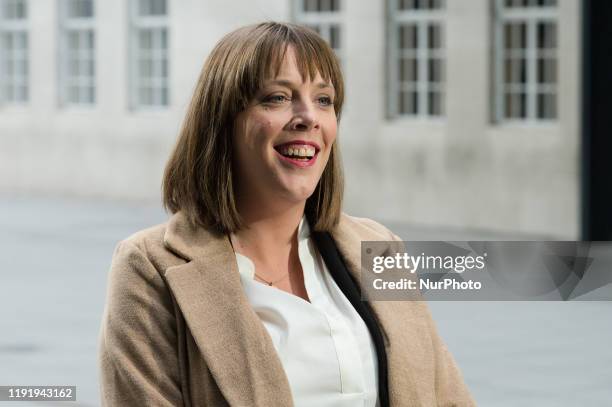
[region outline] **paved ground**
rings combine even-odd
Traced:
[[[0,385],[76,385],[78,403],[64,403],[73,406],[99,406],[96,360],[97,335],[104,302],[107,272],[114,246],[117,241],[140,229],[165,220],[165,215],[157,206],[44,199],[21,199],[0,196],[0,268],[2,272],[0,289]],[[440,331],[463,371],[466,380],[480,406],[529,406],[612,406],[612,302],[471,302],[437,302],[429,304]],[[435,230],[394,225],[393,230],[405,239],[441,239],[445,240],[492,239],[500,236],[479,232]],[[0,406],[9,406],[8,402],[0,402]],[[35,405],[23,402],[17,406]],[[55,402],[40,405],[60,405]]]

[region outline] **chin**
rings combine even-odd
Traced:
[[[303,202],[307,200],[314,192],[316,188],[316,183],[314,186],[310,186],[297,189],[293,188],[286,190],[286,195],[289,200],[296,203]]]

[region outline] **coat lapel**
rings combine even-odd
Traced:
[[[183,314],[188,327],[223,395],[230,405],[268,406],[273,405],[292,406],[290,387],[282,366],[267,331],[251,307],[242,288],[233,251],[227,237],[201,228],[192,228],[184,215],[179,211],[169,220],[164,239],[165,246],[185,259],[187,263],[167,269],[165,275],[169,286]]]
[[[363,301],[366,292],[363,288],[362,283],[361,242],[366,241],[391,241],[393,237],[382,234],[366,226],[361,222],[356,221],[348,215],[343,214],[341,220],[336,228],[331,233],[338,250],[344,261],[349,272],[353,278],[360,286]],[[387,317],[393,317],[388,313],[384,302],[378,301],[373,301],[369,303],[375,315],[385,340],[385,345],[389,347],[389,336],[386,329],[387,321]],[[386,247],[376,246],[374,250],[380,250],[380,252],[374,252],[369,255],[373,256],[387,255],[392,248],[391,246]]]
[[[426,349],[431,340],[425,316],[428,312],[424,303],[420,301],[369,301],[371,308],[384,335],[387,358],[389,401],[390,405],[430,405],[422,400],[427,400],[427,389],[417,372],[430,372],[435,368],[429,362]],[[349,271],[357,282],[362,286],[361,241],[380,241],[389,242],[388,245],[377,246],[371,256],[388,256],[404,250],[403,242],[390,233],[384,233],[380,227],[375,230],[367,225],[368,221],[356,221],[345,215],[337,228],[331,232],[333,237]],[[418,360],[416,367],[407,363]],[[418,330],[410,331],[411,327],[418,327]],[[403,332],[399,336],[398,331]]]

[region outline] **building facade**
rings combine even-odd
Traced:
[[[159,199],[161,178],[166,159],[175,140],[198,75],[208,52],[226,32],[243,25],[267,20],[292,21],[315,28],[333,47],[342,63],[346,84],[346,102],[338,135],[346,173],[346,211],[386,221],[544,235],[559,238],[577,238],[580,232],[580,121],[581,2],[576,0],[400,0],[372,1],[334,0],[246,0],[238,2],[203,0],[0,0],[0,192],[45,193],[121,199]]]

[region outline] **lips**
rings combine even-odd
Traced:
[[[287,142],[278,144],[274,146],[275,149],[280,152],[281,149],[290,147],[305,148],[309,147],[315,149],[315,153],[317,153],[321,150],[318,144],[314,142],[301,140],[294,140]]]
[[[279,157],[283,162],[299,167],[309,167],[315,163],[320,148],[316,143],[302,140],[293,140],[293,141],[282,143],[274,146],[275,149]]]

